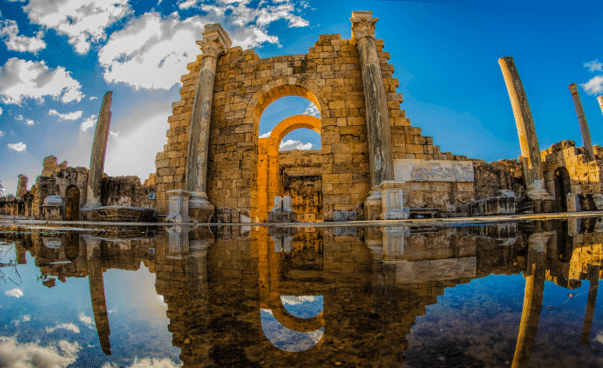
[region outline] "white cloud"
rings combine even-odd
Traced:
[[[40,49],[44,49],[46,45],[42,39],[44,33],[39,31],[35,37],[28,37],[17,34],[19,32],[17,23],[13,20],[8,19],[0,20],[0,37],[4,42],[8,50],[20,52],[28,52],[37,53]]]
[[[120,367],[131,368],[177,368],[182,367],[182,363],[175,363],[167,358],[160,359],[146,358],[141,359],[135,358],[133,363],[129,366],[118,365],[115,363],[106,363],[100,368],[116,368]]]
[[[109,131],[109,138],[113,138],[115,140],[119,140],[119,133],[121,132]]]
[[[19,298],[23,296],[24,295],[23,290],[18,288],[14,288],[5,292],[5,295],[14,297]],[[19,152],[23,150],[20,150],[14,149]],[[12,148],[11,145],[9,144],[9,148]]]
[[[9,148],[16,151],[17,152],[21,152],[25,151],[27,145],[22,142],[20,142],[18,143],[8,144],[8,148]],[[22,296],[22,291],[19,289],[13,289],[7,292],[4,294],[9,295],[8,293],[14,291],[14,290],[18,290],[21,292],[21,296]],[[14,296],[16,295],[11,295]]]
[[[0,132],[0,138],[2,138],[5,134],[5,132],[1,131]]]
[[[312,103],[310,103],[303,113],[305,115],[309,115],[317,117],[320,117],[320,113],[317,107]]]
[[[269,132],[263,134],[258,137],[260,138],[269,138],[272,132],[273,131],[269,131]]]
[[[0,95],[4,103],[13,104],[20,104],[23,98],[32,98],[41,100],[46,96],[50,96],[56,99],[60,99],[64,102],[80,101],[84,95],[80,92],[81,84],[70,76],[70,74],[62,67],[58,67],[53,70],[47,67],[44,61],[39,62],[22,60],[17,58],[11,58],[0,69]]]
[[[79,329],[75,324],[71,323],[63,323],[53,327],[46,327],[46,329],[45,329],[47,333],[51,333],[58,329],[63,329],[74,332],[75,333],[80,333]]]
[[[82,111],[76,111],[71,113],[65,114],[61,114],[57,111],[53,109],[51,109],[48,114],[52,116],[57,116],[62,120],[75,120],[79,119],[82,115]]]
[[[15,120],[19,121],[23,121],[24,119],[22,115],[17,115],[19,116],[15,117]]]
[[[585,90],[588,95],[596,95],[602,92],[603,92],[603,75],[599,75],[594,77],[587,82],[583,84],[581,84],[581,87]]]
[[[185,1],[178,4],[178,7],[181,9],[187,9],[195,5],[196,5],[197,1],[195,0],[185,0]]]
[[[89,329],[93,329],[95,325],[91,317],[86,315],[82,312],[80,312],[78,318],[78,320],[88,327]]]
[[[297,305],[302,304],[308,302],[313,302],[319,299],[314,296],[281,296],[281,300],[284,304],[293,305]]]
[[[27,322],[31,320],[31,317],[29,315],[25,315],[23,316],[22,317],[22,321]]]
[[[26,122],[27,125],[32,126],[34,125],[34,121],[31,119],[27,119]]]
[[[31,22],[56,30],[60,34],[67,35],[76,52],[84,54],[89,50],[90,44],[102,41],[106,38],[105,29],[131,12],[131,8],[126,0],[57,0],[53,1],[43,0],[31,0],[24,8]]]
[[[280,151],[295,150],[295,149],[302,150],[308,150],[312,149],[313,145],[310,143],[304,143],[300,141],[292,140],[288,140],[286,141],[282,141],[280,144],[279,149]]]
[[[0,115],[2,115],[3,111],[3,110],[0,106]]]
[[[92,95],[89,99],[90,101],[95,100],[99,97],[93,96]]]
[[[591,72],[599,71],[603,72],[603,63],[599,62],[599,60],[597,59],[592,61],[584,63],[583,66],[590,69],[588,70]]]
[[[89,129],[95,126],[97,118],[97,116],[95,115],[93,115],[91,116],[83,122],[81,123],[80,128],[80,132],[85,132]]]
[[[0,337],[0,362],[7,367],[40,368],[64,368],[75,362],[77,358],[77,354],[81,348],[77,342],[70,343],[70,342],[63,340],[48,346],[40,346],[39,342],[19,343],[15,337]]]

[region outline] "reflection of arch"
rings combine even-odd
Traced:
[[[65,220],[70,221],[77,221],[79,217],[80,194],[80,190],[76,185],[71,185],[66,188],[65,194],[66,198]]]
[[[308,115],[295,115],[281,121],[273,130],[268,138],[258,138],[259,147],[258,168],[258,216],[261,222],[267,218],[267,212],[271,209],[274,197],[281,194],[283,190],[281,180],[279,180],[279,147],[280,143],[285,136],[293,130],[305,128],[310,129],[320,134],[321,132],[321,120],[316,117]]]
[[[556,204],[558,212],[567,212],[567,196],[571,191],[571,183],[568,171],[565,167],[561,167],[556,169],[554,173],[555,197]]]

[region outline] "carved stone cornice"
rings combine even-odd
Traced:
[[[354,39],[359,39],[365,37],[376,38],[374,33],[378,19],[372,17],[372,12],[353,12],[352,16],[350,19],[352,23],[352,35]]]
[[[217,40],[204,40],[206,39],[196,42],[200,47],[203,53],[202,57],[209,57],[207,56],[213,57],[217,59],[218,57],[227,53],[229,49],[225,45],[221,43]]]
[[[195,42],[200,46],[203,53],[203,57],[210,56],[216,58],[227,53],[232,45],[232,41],[224,29],[218,24],[209,24],[205,26],[205,31],[203,34],[203,40]]]

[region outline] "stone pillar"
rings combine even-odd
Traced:
[[[593,318],[595,309],[599,283],[599,275],[601,267],[599,266],[593,266],[589,274],[590,280],[589,289],[585,314],[585,318],[581,337],[580,342],[581,345],[587,346],[590,336]]]
[[[529,236],[528,241],[528,247],[527,268],[524,274],[526,280],[525,284],[524,301],[517,341],[515,352],[512,364],[512,368],[519,368],[528,367],[529,362],[536,337],[542,305],[546,274],[546,257],[547,243],[553,232],[546,232],[544,233],[535,233]]]
[[[378,18],[372,18],[372,11],[354,11],[350,19],[352,23],[352,35],[356,42],[359,50],[365,98],[366,120],[368,139],[371,185],[371,192],[364,205],[381,206],[381,192],[379,187],[382,181],[394,181],[393,156],[388,109],[382,75],[375,42],[374,30]]]
[[[588,125],[582,105],[576,83],[571,83],[569,87],[571,93],[575,108],[578,118],[584,146],[587,155],[590,161],[594,161],[595,157],[593,152],[592,143],[591,139]]]
[[[17,198],[23,198],[23,196],[27,191],[27,186],[28,178],[21,174],[18,177],[18,183],[16,195]]]
[[[533,200],[553,200],[544,187],[544,179],[539,146],[535,128],[531,112],[525,91],[512,57],[503,57],[498,60],[507,87],[515,118],[523,160],[524,174],[527,192],[528,197]]]
[[[202,41],[196,41],[203,52],[189,130],[189,135],[185,190],[191,192],[189,209],[199,209],[211,212],[216,208],[208,200],[206,192],[208,149],[215,76],[218,57],[227,53],[232,43],[228,35],[219,24],[206,25]]]
[[[90,163],[87,186],[87,201],[83,209],[90,210],[101,206],[101,195],[102,177],[104,169],[104,165],[106,149],[110,126],[111,114],[110,108],[112,100],[112,92],[108,91],[104,96],[100,112],[97,121],[90,159]]]
[[[598,97],[597,98],[597,99],[601,108],[603,114],[603,95],[602,95]]]

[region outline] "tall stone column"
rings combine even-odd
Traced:
[[[584,146],[587,155],[590,161],[593,161],[595,158],[593,151],[592,143],[591,139],[588,125],[578,91],[576,83],[571,83],[569,87],[571,93],[575,108],[578,118]]]
[[[393,155],[388,110],[384,85],[375,42],[374,32],[378,18],[372,18],[372,11],[354,11],[350,19],[352,23],[352,36],[356,41],[360,56],[365,99],[370,168],[371,184],[371,192],[364,205],[372,205],[381,206],[381,192],[379,187],[382,182],[394,180]]]
[[[507,87],[515,118],[523,159],[524,175],[526,183],[528,197],[533,200],[553,200],[544,187],[544,179],[539,146],[534,123],[525,91],[518,72],[512,57],[503,57],[498,60]]]
[[[601,108],[603,114],[603,95],[602,95],[598,97],[597,98],[597,99]]]
[[[110,126],[111,116],[110,108],[112,100],[112,92],[108,91],[104,96],[100,112],[97,121],[90,159],[90,166],[88,174],[87,191],[87,201],[83,209],[90,210],[101,206],[101,194],[102,178],[104,167],[106,149]]]
[[[16,197],[21,198],[23,198],[23,196],[27,191],[27,186],[28,178],[24,175],[20,174],[18,177],[18,184],[17,188]]]
[[[207,209],[213,211],[214,207],[208,200],[206,192],[208,149],[215,76],[217,61],[218,57],[227,53],[232,43],[228,35],[219,24],[206,25],[202,41],[196,41],[203,53],[195,96],[189,132],[189,140],[187,162],[186,181],[185,190],[191,192],[189,203],[189,209]]]
[[[547,243],[552,234],[550,231],[543,233],[535,233],[529,236],[528,241],[528,247],[527,268],[524,274],[526,281],[525,286],[523,307],[515,352],[512,364],[512,368],[527,368],[529,363],[537,332],[543,299],[546,274],[546,257]]]

